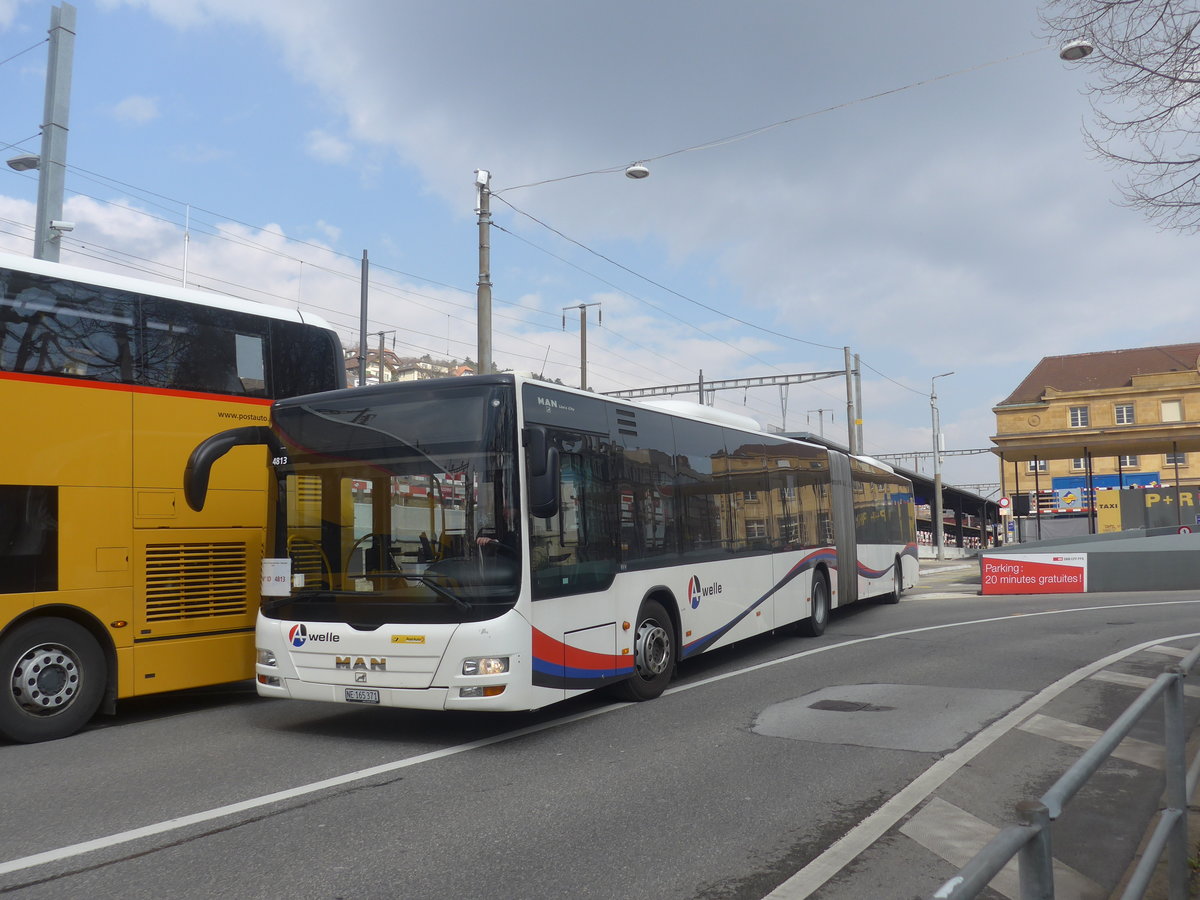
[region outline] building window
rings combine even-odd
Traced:
[[[1075,428],[1083,428],[1090,427],[1089,407],[1085,406],[1078,406],[1076,407],[1070,407],[1070,427]]]
[[[1086,460],[1082,457],[1077,458],[1073,458],[1071,462],[1071,469],[1077,471],[1081,471],[1086,469]]]
[[[1139,467],[1139,457],[1136,455],[1124,455],[1118,457],[1118,465],[1122,468],[1135,468]]]
[[[1048,472],[1048,460],[1032,460],[1027,462],[1027,472],[1031,474],[1036,472],[1039,473],[1044,473]]]
[[[758,502],[758,492],[755,490],[748,490],[743,492],[743,500],[746,502]]]
[[[1161,422],[1179,422],[1183,421],[1182,408],[1182,400],[1165,400],[1161,402]]]
[[[1135,424],[1134,411],[1134,404],[1119,404],[1115,406],[1115,423],[1118,425],[1130,425]]]
[[[1170,467],[1178,466],[1183,467],[1187,466],[1187,453],[1168,453],[1164,455],[1164,465]]]
[[[766,519],[746,519],[746,536],[750,539],[759,539],[767,537]]]

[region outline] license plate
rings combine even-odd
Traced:
[[[345,688],[345,699],[348,702],[375,704],[380,704],[380,695],[378,690],[368,689]]]

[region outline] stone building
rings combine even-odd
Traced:
[[[1001,462],[1001,483],[1004,494],[1013,497],[1035,489],[1042,510],[1053,513],[1090,511],[1093,492],[1103,489],[1195,485],[1200,482],[1200,342],[1043,358],[1006,399],[995,407],[996,433],[992,439]]]

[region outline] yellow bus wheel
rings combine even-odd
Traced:
[[[30,620],[16,627],[0,641],[0,670],[9,680],[12,690],[0,693],[0,736],[22,743],[32,743],[65,737],[77,731],[91,719],[104,695],[106,668],[103,654],[94,637],[81,625],[61,617]]]

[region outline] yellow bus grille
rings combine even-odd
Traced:
[[[151,622],[243,614],[248,611],[247,546],[241,542],[198,544],[151,544],[146,546],[146,621]]]

